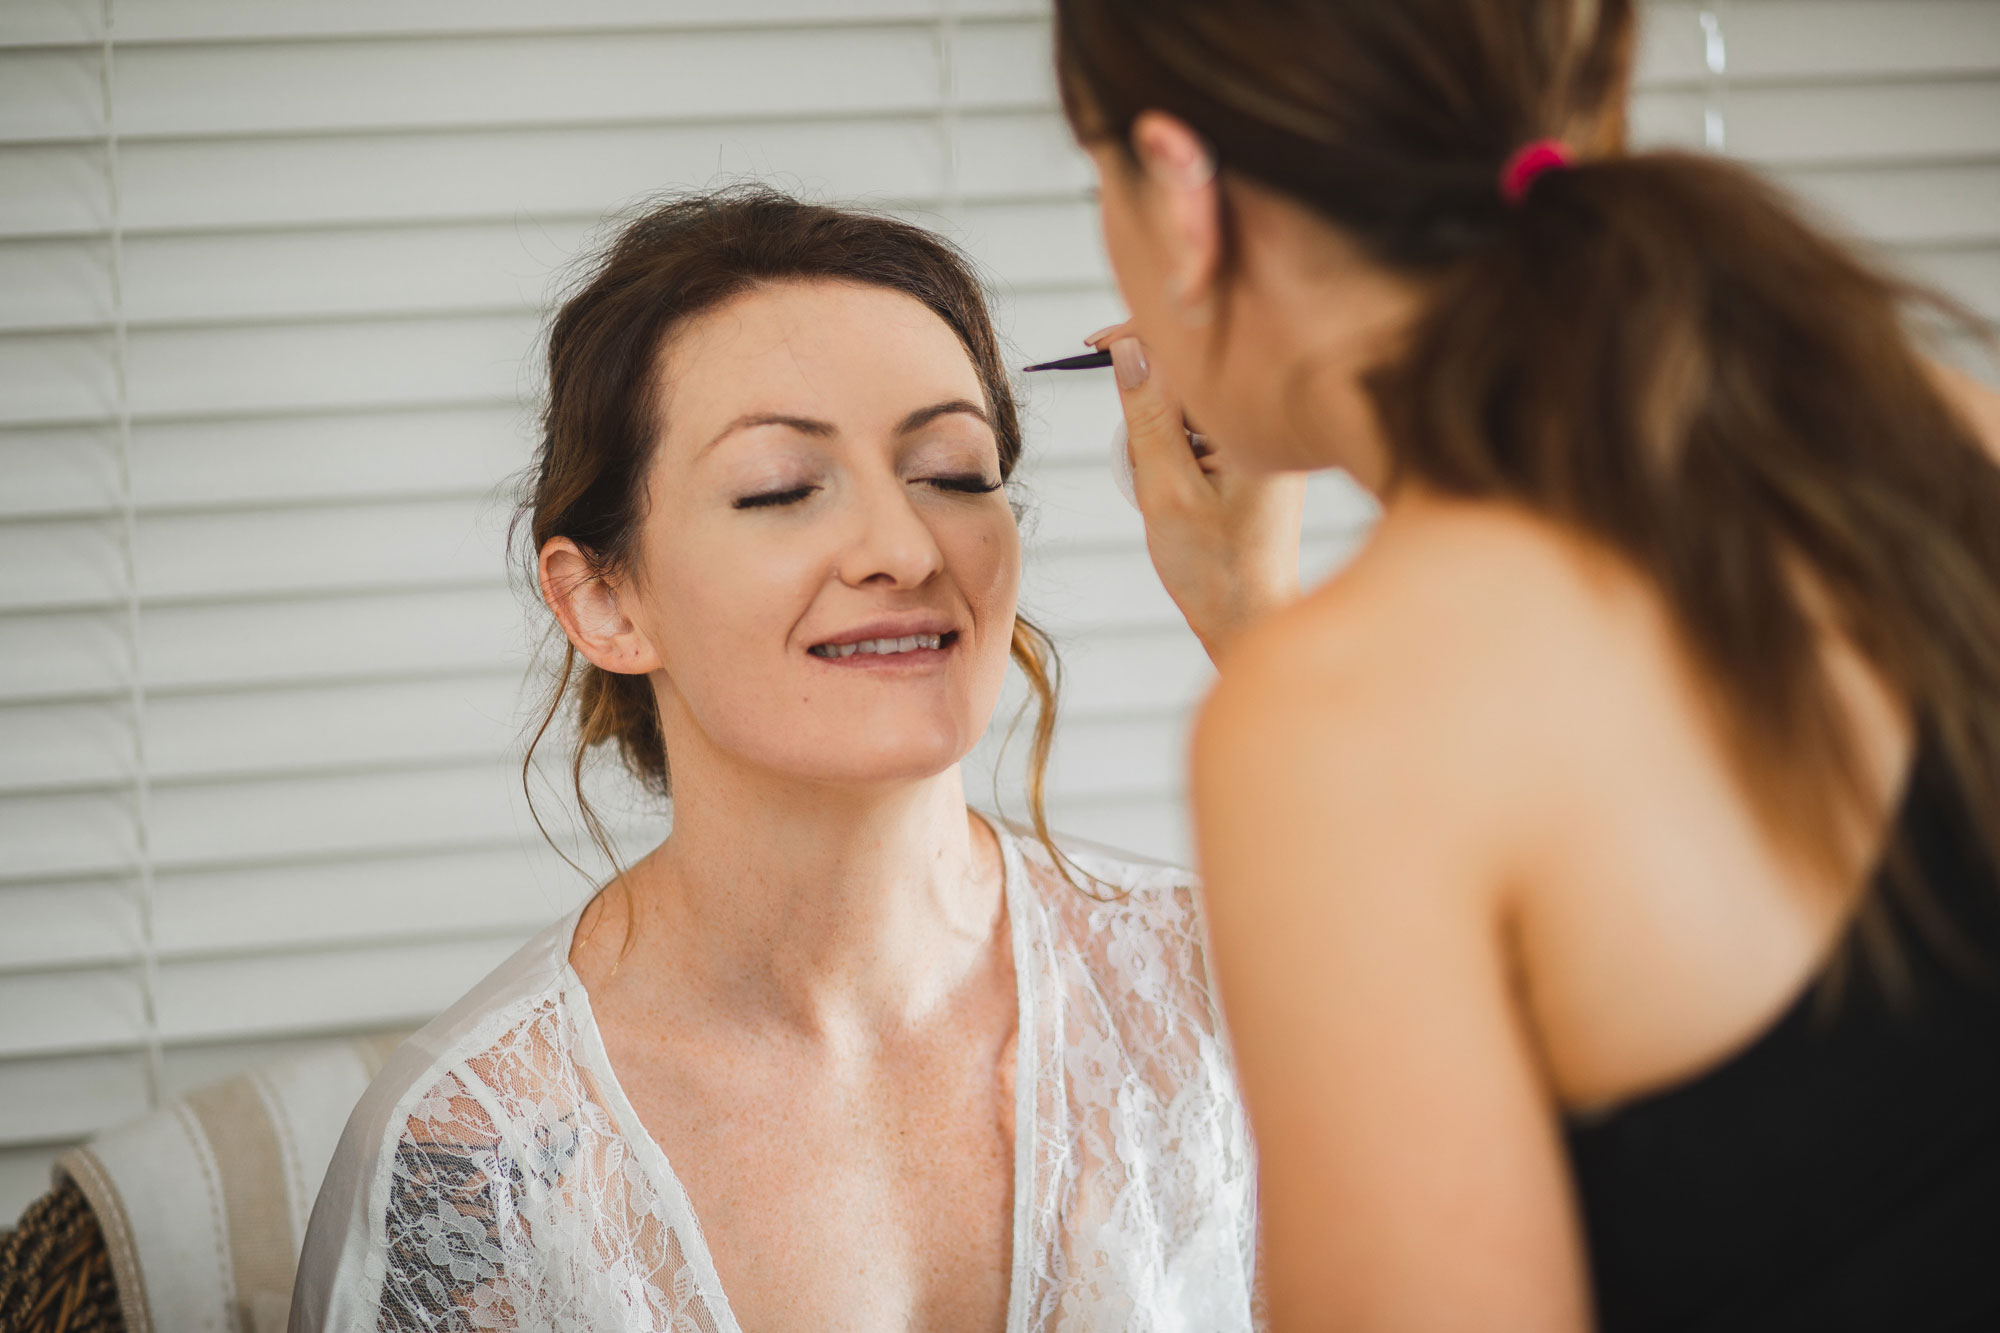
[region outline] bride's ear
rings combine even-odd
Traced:
[[[661,668],[659,656],[642,630],[629,615],[624,600],[631,595],[629,584],[621,585],[603,574],[573,541],[565,537],[550,538],[538,555],[538,579],[542,596],[576,650],[593,665],[615,674],[646,674]]]

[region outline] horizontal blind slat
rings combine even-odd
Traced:
[[[127,967],[0,974],[0,1056],[42,1055],[133,1049],[143,1042],[147,1028],[143,995],[135,970]],[[8,1066],[0,1062],[0,1076],[4,1076]]]
[[[0,700],[56,699],[124,691],[130,688],[129,649],[122,619],[106,611],[0,615]]]
[[[384,858],[349,858],[331,862],[272,865],[164,874],[156,888],[156,944],[161,957],[189,962],[206,956],[323,949],[395,936],[446,938],[471,930],[502,933],[535,930],[576,904],[592,887],[544,845],[528,845]]]
[[[2000,238],[2000,163],[1978,165],[1781,171],[1774,174],[1840,226],[1862,237],[1888,245],[1931,245],[1985,243]]]
[[[502,845],[518,837],[524,821],[517,819],[515,776],[509,764],[488,762],[375,773],[252,779],[162,786],[152,793],[150,851],[160,871],[390,852]]]
[[[128,597],[120,524],[106,517],[0,523],[0,612],[122,603]]]
[[[937,47],[926,27],[903,28],[540,35],[129,48],[119,53],[113,105],[122,138],[182,138],[611,122],[799,116],[929,110],[937,105]]]
[[[1914,277],[1950,295],[1993,324],[2000,327],[2000,245],[1975,248],[1909,253],[1898,257],[1900,267]]]
[[[1725,37],[1727,78],[1734,84],[1763,80],[1838,79],[2000,70],[2000,9],[1987,0],[1748,0],[1724,4],[1656,0],[1644,6],[1638,75],[1642,86],[1670,82],[1700,82],[1708,76],[1700,15],[1707,10],[1720,16]]]
[[[1698,148],[1705,143],[1705,113],[1712,108],[1722,112],[1729,153],[1760,165],[1805,166],[2000,158],[2000,78],[1875,85],[1845,84],[1814,88],[1733,89],[1716,100],[1695,91],[1640,95],[1632,106],[1634,141],[1646,144],[1665,143]]]
[[[520,597],[497,580],[485,586],[461,589],[386,590],[300,601],[279,599],[144,609],[140,630],[147,687],[150,694],[216,687],[383,677],[387,675],[469,673],[524,661],[524,608]],[[385,661],[381,645],[395,644],[395,655]]]
[[[509,514],[505,506],[474,500],[413,500],[283,511],[250,510],[217,514],[154,514],[139,526],[140,592],[144,598],[230,597],[420,585],[488,583],[505,577],[504,530]]]
[[[195,689],[473,673],[524,662],[524,609],[521,599],[496,579],[486,586],[461,589],[422,588],[292,600],[279,599],[144,607],[140,622],[146,690],[155,695]],[[65,700],[126,692],[130,686],[123,611],[96,610],[0,616],[0,701]],[[397,649],[387,661],[380,651],[385,641]]]
[[[130,444],[133,502],[138,512],[336,503],[375,499],[486,495],[502,501],[511,493],[505,484],[527,460],[532,423],[527,408],[516,404],[484,407],[134,423]],[[10,488],[0,499],[0,520],[76,516],[113,510],[120,505],[116,435],[109,426],[0,430],[0,470],[10,478]]]
[[[0,426],[106,420],[116,417],[118,404],[115,344],[108,333],[46,333],[0,335]]]
[[[148,1085],[144,1058],[131,1052],[82,1055],[0,1058],[0,1083],[8,1092],[0,1101],[0,1145],[62,1141],[95,1131],[143,1113],[147,1109]]]
[[[514,399],[526,388],[521,373],[540,329],[532,314],[509,314],[312,324],[132,331],[126,343],[131,411],[135,417],[184,416]]]
[[[120,146],[122,216],[126,232],[483,219],[552,215],[595,217],[608,208],[677,184],[704,186],[750,175],[785,179],[798,188],[851,198],[932,198],[942,192],[944,148],[934,119],[924,117],[866,121],[821,120],[733,126],[635,126],[435,131],[287,139],[133,142]],[[93,233],[109,225],[102,148],[89,145],[0,147],[0,179],[18,187],[0,192],[0,236]]]
[[[117,699],[61,704],[41,703],[0,707],[0,798],[19,790],[118,784],[131,781],[137,770],[133,720],[126,700]]]
[[[19,50],[0,45],[0,141],[12,141],[101,137],[105,132],[103,62],[97,49]]]
[[[320,1031],[334,1031],[427,1021],[518,948],[526,932],[511,932],[499,937],[378,946],[349,950],[185,964],[165,961],[158,970],[156,1003],[162,1037],[174,1043]],[[248,994],[259,997],[255,1006],[242,1003]]]
[[[104,10],[102,0],[11,0],[0,8],[0,46],[43,44],[96,44],[102,42]]]
[[[302,769],[346,769],[502,758],[528,722],[533,701],[525,696],[521,671],[500,671],[468,677],[164,696],[149,702],[143,730],[148,770],[158,784],[230,775],[280,773]],[[385,659],[394,657],[395,644],[383,643],[376,649]]]
[[[87,791],[75,793],[10,795],[0,802],[0,846],[7,848],[7,858],[0,866],[0,882],[127,873],[137,863],[138,835],[132,802],[124,792]]]
[[[0,145],[0,240],[36,236],[89,235],[108,231],[111,224],[111,196],[107,147],[101,144]]]
[[[117,509],[122,503],[115,435],[111,429],[99,426],[40,429],[0,428],[0,477],[6,477],[6,486],[0,489],[0,520],[100,513]]]
[[[542,0],[344,0],[341,4],[303,3],[298,0],[123,0],[119,32],[120,42],[336,37],[504,32],[576,31],[603,28],[730,27],[908,20],[935,16],[938,0],[731,0],[724,6],[709,0],[568,0],[557,6]],[[1036,0],[951,0],[960,15],[1006,16],[1039,14],[1047,7]]]
[[[530,931],[514,930],[498,934],[273,956],[163,963],[157,974],[156,1007],[162,1039],[177,1044],[371,1028],[397,1023],[417,1024],[432,1016],[515,949]],[[27,1065],[23,1058],[48,1058],[135,1050],[144,1045],[146,1026],[136,969],[126,967],[91,971],[0,974],[0,1079]],[[259,997],[253,1006],[242,1002],[247,994]]]
[[[142,935],[136,899],[129,884],[120,878],[52,883],[17,883],[0,886],[0,919],[7,921],[7,929],[0,932],[0,971],[44,970],[125,961],[138,957]]]

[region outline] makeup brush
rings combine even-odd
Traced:
[[[1095,352],[1067,357],[1023,367],[1024,372],[1051,370],[1083,370],[1109,367],[1114,363],[1109,350],[1100,350]]]
[[[1125,422],[1121,419],[1115,424],[1111,446],[1111,465],[1117,487],[1134,509],[1138,506],[1127,442]],[[1054,360],[1023,367],[1024,372],[1051,370],[1083,370],[1109,367],[1114,363],[1108,349]],[[1187,435],[1191,451],[1198,460],[1207,456],[1213,451],[1205,437],[1188,428]]]

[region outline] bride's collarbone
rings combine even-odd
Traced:
[[[882,1329],[1001,1327],[1009,1284],[1013,1158],[1012,1039],[942,1031],[874,1056],[832,1058],[809,1038],[748,1041],[710,1034],[619,1030],[616,1019],[604,1038],[627,1098],[686,1193],[735,1318],[744,1329],[803,1327]]]

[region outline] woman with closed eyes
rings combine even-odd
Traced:
[[[901,223],[743,190],[667,204],[627,228],[553,323],[545,429],[527,506],[542,593],[571,646],[563,675],[583,746],[608,745],[674,804],[672,835],[534,941],[400,1050],[353,1115],[316,1207],[295,1292],[293,1331],[373,1329],[1189,1329],[1249,1328],[1254,1166],[1206,968],[1200,902],[1182,872],[1050,840],[1035,800],[1035,835],[967,810],[958,765],[988,726],[1011,654],[1042,697],[1035,789],[1051,726],[1048,644],[1016,611],[1021,546],[1006,486],[1021,456],[1020,428],[977,281],[942,241]]]

